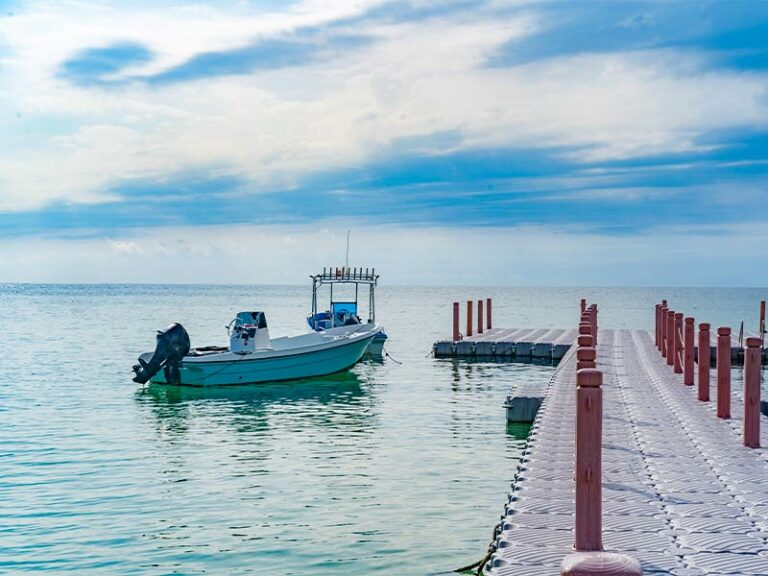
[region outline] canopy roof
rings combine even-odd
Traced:
[[[359,267],[331,267],[323,268],[322,274],[312,275],[310,276],[316,284],[330,284],[347,283],[376,285],[379,276],[375,274],[375,268],[370,269]]]

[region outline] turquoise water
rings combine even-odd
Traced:
[[[451,300],[492,296],[495,300],[494,319],[497,326],[569,327],[575,323],[581,295],[600,303],[602,327],[653,327],[653,304],[664,295],[677,307],[717,324],[747,322],[747,329],[757,328],[757,303],[766,290],[502,289],[380,288],[377,313],[391,335],[387,350],[400,362],[363,363],[350,372],[301,383],[220,390],[141,388],[132,383],[130,369],[138,353],[154,346],[154,330],[181,320],[196,345],[226,343],[225,325],[238,310],[265,310],[273,336],[303,331],[310,293],[306,287],[113,286],[12,286],[0,286],[0,311],[4,356],[0,363],[1,461],[0,488],[0,571],[99,574],[373,574],[418,575],[443,573],[480,559],[500,513],[526,430],[506,427],[502,403],[511,383],[549,379],[552,367],[520,364],[458,363],[428,358],[432,341],[451,332]]]

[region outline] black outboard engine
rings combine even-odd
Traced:
[[[181,324],[173,323],[164,331],[157,330],[157,340],[156,349],[152,358],[147,362],[139,358],[138,363],[132,367],[136,374],[132,381],[142,384],[147,382],[162,368],[165,374],[166,381],[170,384],[180,384],[179,366],[183,357],[187,355],[190,349],[190,340],[188,334]]]

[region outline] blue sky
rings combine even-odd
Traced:
[[[768,231],[768,2],[575,2],[379,0],[348,2],[86,2],[0,2],[0,281],[255,281],[264,277],[242,269],[242,238],[249,237],[261,270],[277,269],[278,280],[302,282],[314,259],[326,263],[342,252],[345,229],[352,228],[360,260],[392,262],[392,281],[439,283],[481,237],[482,254],[463,263],[476,273],[454,280],[459,283],[768,285],[768,257],[744,247],[765,245]],[[194,271],[167,266],[170,257],[194,262]]]

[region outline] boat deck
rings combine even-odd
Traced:
[[[597,351],[597,368],[603,372],[603,537],[605,549],[630,554],[642,563],[644,574],[674,574],[680,576],[739,574],[746,575],[768,575],[768,448],[743,448],[741,435],[743,407],[740,394],[733,395],[730,421],[716,418],[715,402],[698,402],[694,386],[683,386],[681,374],[674,374],[656,350],[652,335],[644,331],[602,330]],[[485,574],[503,576],[540,576],[557,574],[563,557],[572,552],[574,520],[574,491],[575,347],[557,368],[534,423],[502,521],[496,551],[485,567]],[[761,417],[762,445],[768,444],[768,418]],[[716,379],[712,374],[713,399]]]

